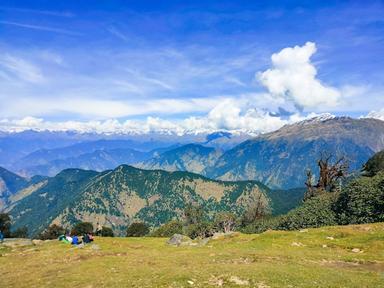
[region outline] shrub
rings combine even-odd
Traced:
[[[176,220],[173,220],[169,222],[165,224],[164,224],[155,230],[151,235],[151,236],[156,237],[170,237],[174,235],[175,234],[182,234],[183,230],[183,226],[181,222]]]
[[[348,224],[369,223],[373,222],[384,221],[384,172],[380,172],[375,176],[371,178],[367,177],[362,177],[354,180],[345,187],[336,203],[334,208],[338,216],[338,222],[341,224]]]
[[[93,227],[92,223],[88,222],[79,222],[72,228],[71,233],[73,235],[81,235],[89,233],[93,233],[94,228]]]
[[[0,213],[0,231],[3,233],[4,237],[10,237],[11,220],[9,214],[5,213]]]
[[[128,237],[142,237],[148,234],[149,232],[149,228],[145,223],[139,222],[134,222],[128,227],[126,235]]]
[[[184,234],[191,238],[191,239],[200,238],[204,238],[212,236],[215,231],[213,223],[207,222],[202,222],[195,224],[191,224],[187,226],[185,226],[183,230]]]
[[[317,227],[335,225],[337,224],[337,218],[336,214],[333,210],[333,206],[337,198],[337,193],[327,193],[319,196],[313,197],[304,202],[302,205],[283,216],[280,221],[276,228],[283,230],[292,230],[313,227]]]
[[[37,238],[41,239],[41,240],[56,239],[61,235],[65,234],[65,229],[61,226],[54,224],[53,224],[50,226],[41,233],[39,234]]]
[[[101,235],[103,237],[114,237],[114,234],[112,228],[104,226],[102,226]]]

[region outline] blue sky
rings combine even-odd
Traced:
[[[384,116],[384,5],[382,1],[164,1],[13,1],[0,1],[0,119],[3,127],[18,125],[69,128],[102,126],[101,130],[128,129],[161,129],[173,131],[215,129],[267,131],[311,115],[328,112],[356,117],[369,114],[379,118]],[[275,61],[271,58],[275,52]]]

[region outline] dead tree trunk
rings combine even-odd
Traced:
[[[335,192],[336,188],[340,181],[346,177],[348,168],[348,164],[345,157],[339,157],[333,164],[331,161],[333,157],[332,154],[326,153],[322,153],[321,157],[317,162],[319,169],[319,177],[316,185],[313,185],[312,182],[313,175],[311,170],[307,170],[307,179],[305,183],[307,190],[304,196],[304,201],[312,197],[328,192]]]

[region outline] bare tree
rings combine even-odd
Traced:
[[[236,221],[236,217],[233,213],[227,212],[221,212],[215,215],[215,226],[220,229],[224,231],[224,233],[228,233],[232,231],[235,227]]]
[[[328,192],[334,192],[336,189],[338,184],[346,177],[348,168],[348,162],[344,156],[340,157],[332,164],[333,155],[329,153],[322,153],[320,158],[317,163],[319,168],[319,177],[316,185],[313,185],[313,175],[311,170],[307,170],[307,179],[305,183],[307,190],[305,194],[304,199],[305,200],[317,195]]]
[[[254,197],[251,198],[247,208],[243,216],[242,220],[243,224],[247,224],[252,223],[261,218],[265,216],[268,212],[268,208],[267,203],[263,197],[262,193],[260,193],[256,198]]]

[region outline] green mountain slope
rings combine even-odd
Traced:
[[[82,189],[84,189],[98,173],[93,171],[89,171],[77,169],[68,169],[63,171],[54,177],[49,179],[40,187],[27,196],[22,198],[8,209],[15,223],[15,227],[27,226],[30,232],[34,233],[35,232],[41,230],[50,224],[55,217],[65,209],[72,206],[80,198]]]
[[[31,233],[35,233],[52,223],[69,226],[78,221],[88,221],[94,224],[98,222],[104,225],[112,226],[116,232],[123,231],[131,221],[144,221],[151,225],[156,226],[166,222],[175,217],[181,217],[185,206],[192,203],[201,205],[207,212],[224,211],[230,211],[236,213],[241,213],[253,199],[260,199],[275,212],[280,213],[294,207],[298,201],[294,197],[290,200],[291,206],[286,204],[272,203],[279,192],[272,191],[260,183],[255,181],[228,182],[212,180],[199,175],[187,172],[168,172],[160,170],[144,170],[121,164],[118,168],[100,173],[75,169],[68,169],[49,179],[45,185],[14,204],[10,210],[16,228],[22,226],[27,225]]]

